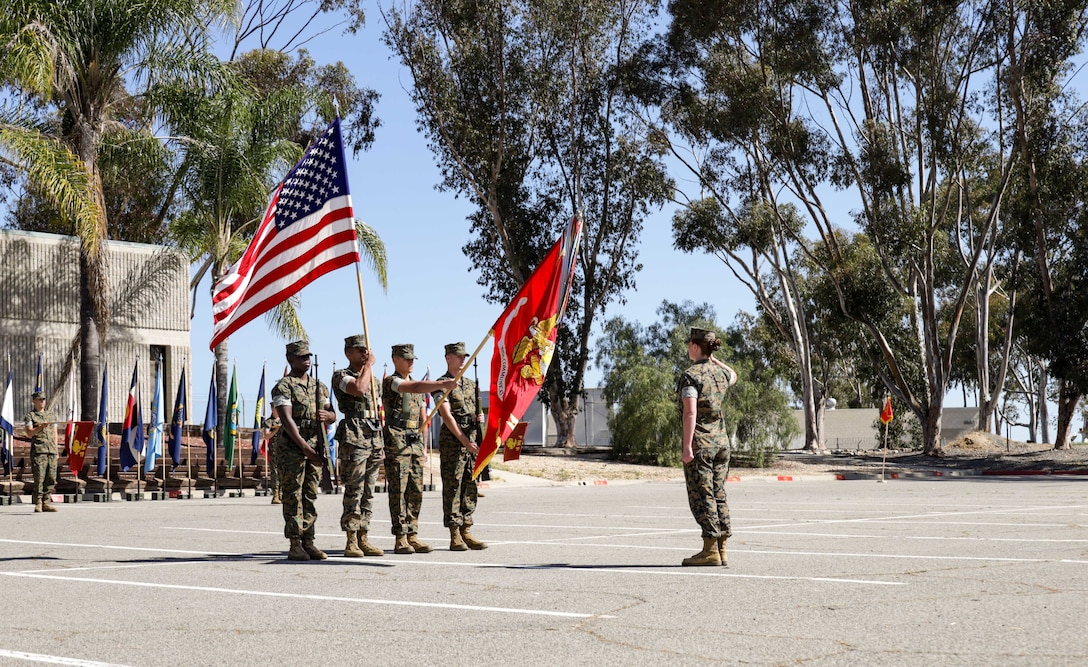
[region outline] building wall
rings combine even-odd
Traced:
[[[882,446],[882,441],[874,426],[879,417],[880,410],[875,408],[825,410],[825,446],[832,450],[876,449]],[[949,443],[976,429],[978,408],[945,408],[942,412],[942,442]],[[804,446],[804,411],[794,410],[793,414],[802,435],[794,439],[789,448],[798,450]]]
[[[78,407],[79,377],[78,355],[70,364],[70,353],[78,348],[79,316],[79,241],[72,237],[0,229],[0,383],[5,381],[9,364],[13,372],[13,398],[16,420],[29,410],[38,356],[41,354],[47,399],[59,416],[68,413],[68,384],[64,381],[68,367],[75,376],[76,403]],[[165,354],[163,367],[164,413],[169,417],[181,372],[189,364],[189,275],[187,259],[176,251],[160,246],[110,241],[107,245],[112,313],[105,343],[105,358],[108,368],[110,422],[121,421],[134,366],[139,358],[139,380],[146,420],[154,390],[155,366],[152,362],[152,349],[161,349]]]
[[[607,423],[607,406],[603,397],[603,390],[598,388],[588,388],[580,409],[575,428],[576,443],[581,446],[611,446],[611,436]],[[521,419],[527,423],[524,446],[555,446],[557,432],[554,419],[537,395]],[[481,387],[481,402],[485,412],[489,404],[489,392]],[[435,438],[438,434],[437,425],[433,425]]]

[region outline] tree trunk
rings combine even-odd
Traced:
[[[89,274],[92,269],[89,266],[89,259],[85,253],[81,252],[79,257],[80,269],[79,294],[80,312],[80,327],[79,331],[80,349],[80,419],[86,421],[97,421],[101,388],[100,344],[98,316],[91,296]]]
[[[556,446],[572,448],[578,446],[576,435],[576,421],[579,411],[579,407],[577,397],[572,401],[565,396],[552,399],[550,409],[551,413],[556,425]]]
[[[1037,387],[1038,395],[1038,425],[1040,429],[1040,442],[1051,443],[1049,428],[1049,414],[1047,398],[1047,388],[1049,383],[1047,363],[1040,359],[1038,363],[1039,378]]]
[[[923,442],[923,453],[928,456],[938,457],[944,455],[941,437],[942,406],[940,402],[931,402],[921,419]]]
[[[1076,410],[1082,395],[1071,382],[1063,379],[1059,381],[1058,416],[1055,449],[1068,449],[1071,445],[1072,425]]]

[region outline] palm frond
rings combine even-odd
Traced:
[[[265,316],[266,323],[273,333],[286,340],[295,340],[308,338],[297,311],[300,301],[298,295],[294,295],[267,312]]]
[[[361,220],[355,219],[356,234],[359,244],[360,258],[374,273],[386,293],[388,289],[388,269],[386,249],[383,242],[373,228]]]

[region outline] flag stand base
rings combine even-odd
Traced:
[[[141,492],[140,493],[134,492],[126,492],[124,496],[126,501],[141,501],[145,499],[145,494]]]
[[[436,488],[434,484],[424,484],[423,487],[423,491],[426,492],[431,491],[431,492],[435,491]]]
[[[10,496],[0,496],[0,506],[6,506],[10,505],[21,504],[22,500],[20,496],[15,495],[8,497]]]
[[[377,493],[385,493],[386,491],[386,487],[385,485],[377,484],[374,488],[374,492]]]
[[[162,491],[153,491],[149,493],[150,500],[165,500],[168,496],[166,492]]]
[[[109,502],[117,499],[116,494],[112,493],[92,493],[88,494],[93,502]]]
[[[245,497],[244,491],[235,490],[229,492],[228,497],[233,498],[240,498]]]
[[[188,491],[182,490],[178,490],[176,491],[169,491],[168,496],[169,498],[182,500],[191,499],[192,495]]]
[[[271,489],[256,489],[254,493],[254,497],[267,497],[273,495]]]
[[[225,494],[225,490],[221,489],[217,491],[212,489],[203,491],[203,498],[210,498],[223,497]]]
[[[74,503],[82,501],[84,499],[78,494],[63,494],[63,503],[67,504],[70,503]]]

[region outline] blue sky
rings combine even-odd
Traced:
[[[391,345],[413,342],[418,358],[413,376],[422,377],[430,365],[433,378],[445,371],[443,344],[464,340],[470,352],[482,341],[503,307],[485,302],[469,262],[460,249],[470,234],[466,217],[472,210],[466,201],[434,189],[440,177],[424,136],[417,131],[414,110],[407,92],[411,78],[381,42],[381,18],[372,10],[366,28],[355,35],[329,34],[323,42],[306,45],[319,64],[342,60],[360,83],[382,94],[376,110],[382,122],[371,150],[348,159],[350,184],[356,216],[375,228],[386,245],[389,265],[388,292],[384,292],[371,272],[362,267],[370,340],[378,355],[377,373],[387,364],[391,373]],[[737,310],[754,310],[754,299],[718,259],[703,255],[687,255],[673,249],[670,207],[652,216],[646,223],[639,256],[645,268],[637,275],[637,290],[628,293],[626,305],[611,304],[606,317],[620,316],[648,324],[657,320],[656,310],[664,300],[712,304],[722,325],[731,323]],[[301,317],[319,361],[321,376],[327,383],[334,366],[344,366],[343,337],[363,332],[355,270],[341,269],[315,281],[301,292]],[[245,407],[253,405],[262,364],[268,364],[270,378],[281,375],[284,365],[284,344],[259,317],[231,336],[229,346],[231,360],[236,364]],[[194,406],[204,406],[213,357],[207,346],[212,332],[207,281],[198,292],[191,333]],[[478,357],[480,381],[487,388],[492,344],[490,340]],[[602,375],[593,367],[587,372],[586,387],[598,386]],[[603,321],[594,322],[594,341]]]

